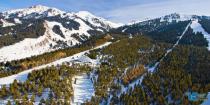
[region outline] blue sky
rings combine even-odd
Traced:
[[[0,11],[10,10],[12,9],[23,8],[38,4],[53,7],[55,7],[62,10],[73,12],[75,12],[83,10],[88,11],[98,16],[100,16],[115,22],[127,23],[132,21],[135,20],[142,20],[148,18],[152,18],[168,14],[178,12],[176,13],[191,14],[206,15],[210,15],[210,0],[0,0]]]

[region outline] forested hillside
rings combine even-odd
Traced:
[[[93,97],[88,101],[84,103],[88,105],[109,104],[137,105],[146,104],[200,104],[202,100],[194,102],[188,99],[187,93],[192,92],[196,92],[205,94],[210,90],[209,86],[210,80],[208,80],[210,61],[210,53],[205,47],[197,47],[186,44],[187,45],[179,45],[173,49],[173,51],[166,56],[152,73],[148,71],[151,68],[158,62],[173,45],[174,44],[165,43],[154,40],[147,36],[143,35],[133,35],[132,38],[119,34],[110,33],[107,36],[90,41],[92,42],[87,42],[86,46],[95,46],[108,41],[112,41],[112,44],[104,48],[92,50],[85,55],[91,59],[100,59],[100,66],[94,67],[78,65],[62,65],[54,67],[49,67],[45,69],[35,71],[29,74],[27,81],[20,83],[16,81],[7,88],[6,86],[2,86],[1,91],[1,99],[8,99],[8,96],[11,96],[9,103],[30,104],[36,101],[36,102],[50,104],[64,104],[69,103],[74,99],[70,98],[73,94],[71,83],[67,81],[72,79],[73,76],[82,73],[94,73],[95,77],[91,79],[93,81],[95,92]],[[77,47],[67,50],[62,50],[54,52],[55,54],[60,52],[68,54],[66,52],[76,53],[89,48],[84,46]],[[39,60],[40,64],[44,64],[43,55],[37,57],[37,62],[33,57],[20,61],[16,61],[16,64],[21,64],[21,62],[34,62],[35,65]],[[7,65],[12,65],[9,69],[16,71],[14,68],[14,63],[7,62]],[[49,98],[42,97],[45,93],[48,94]],[[183,39],[189,34],[186,33]],[[7,71],[10,75],[17,72],[12,72],[11,74]],[[16,100],[21,96],[21,100]],[[49,55],[54,53],[45,53]],[[34,65],[33,67],[38,66]]]

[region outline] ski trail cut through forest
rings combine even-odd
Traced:
[[[173,48],[168,49],[164,55],[159,61],[155,63],[155,65],[149,68],[146,67],[150,73],[153,73],[160,64],[169,53],[172,52],[175,47],[178,46],[180,41],[183,37],[189,28],[192,23],[192,21],[190,21],[183,32],[179,37],[175,44],[171,47]],[[139,78],[132,82],[127,85],[129,86],[123,86],[125,85],[121,84],[121,91],[117,96],[119,97],[122,96],[120,95],[129,91],[129,89],[133,89],[135,85],[141,84],[143,80],[143,79],[146,74],[143,75],[139,77]],[[111,99],[108,99],[108,103],[110,103],[109,100]]]
[[[187,31],[190,26],[192,22],[191,20],[190,22],[186,27],[182,34],[181,33],[181,37],[180,35],[178,39],[176,42],[172,47],[173,48],[168,49],[162,58],[157,62],[155,64],[153,67],[148,68],[148,71],[152,73],[153,72],[157,69],[156,68],[160,65],[160,61],[161,63],[167,55],[171,52],[172,52],[174,48],[178,45],[180,41],[183,37]]]

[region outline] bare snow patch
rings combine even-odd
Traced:
[[[7,20],[2,19],[0,20],[2,23],[2,27],[6,27],[13,26],[16,24],[8,22]]]
[[[22,24],[22,22],[17,18],[14,19],[15,23],[20,24]]]

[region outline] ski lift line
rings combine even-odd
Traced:
[[[159,61],[160,62],[156,62],[156,63],[153,67],[152,66],[153,70],[149,70],[149,71],[153,71],[152,72],[156,70],[156,69],[164,59],[169,53],[173,51],[173,49],[177,47],[178,46],[180,41],[183,37],[189,28],[192,23],[192,21],[190,21],[188,25],[187,25],[185,29],[181,35],[180,37],[179,35],[179,38],[176,42],[172,47],[173,48],[168,49],[164,55]]]
[[[178,45],[180,41],[183,37],[189,28],[192,22],[191,20],[188,25],[187,25],[185,29],[181,35],[180,37],[179,35],[179,38],[176,42],[172,47],[173,48],[168,49],[164,55],[159,61],[160,62],[156,62],[156,64],[152,67],[151,68],[153,69],[152,72],[155,71],[155,70],[160,64],[169,53],[172,52],[175,47],[178,46]],[[146,74],[143,74],[139,79],[135,79],[137,80],[130,83],[129,84],[126,90],[124,91],[128,91],[131,87],[132,89],[132,84],[139,83],[137,84],[141,84],[143,79]],[[121,96],[122,93],[121,92],[118,96],[118,97]],[[149,69],[148,71],[150,71]],[[108,101],[109,103],[109,100]]]

